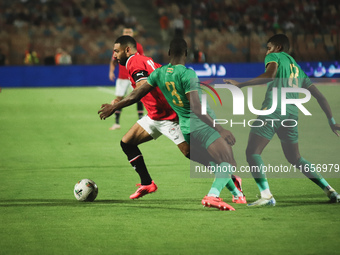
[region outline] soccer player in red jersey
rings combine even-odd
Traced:
[[[118,77],[116,81],[116,87],[115,91],[116,99],[112,102],[117,102],[123,99],[131,85],[131,83],[129,79],[129,75],[125,67],[121,65],[119,65],[119,70]],[[113,54],[110,63],[109,77],[111,81],[114,81],[115,77],[114,71],[118,63],[114,56],[114,52]],[[115,112],[115,123],[111,128],[110,126],[110,130],[113,130],[120,129],[120,118],[121,110]],[[137,109],[138,117],[139,119],[143,117],[143,104],[139,101],[137,104]],[[132,28],[124,28],[123,31],[123,35],[125,35],[133,37],[134,33]],[[136,44],[137,50],[137,51],[140,55],[144,55],[144,53],[142,45],[137,42]]]
[[[139,175],[141,180],[140,186],[135,193],[130,196],[131,200],[156,191],[157,187],[151,178],[146,167],[142,154],[139,149],[138,145],[156,138],[163,134],[174,142],[185,156],[189,157],[190,148],[183,136],[178,123],[178,118],[176,114],[167,102],[167,101],[159,89],[158,87],[149,93],[141,100],[148,113],[135,124],[132,127],[123,137],[121,141],[121,146],[124,152],[127,156],[130,163]],[[150,58],[137,53],[136,42],[131,36],[121,36],[115,41],[114,48],[114,56],[117,60],[119,64],[125,66],[128,72],[130,80],[134,89],[139,87],[147,82],[148,76],[157,68],[162,65],[156,63]],[[112,115],[113,104],[103,104],[101,110],[97,113],[101,113],[101,119],[105,119]]]
[[[195,161],[205,164],[209,163],[215,166],[216,162],[222,166],[229,169],[232,165],[236,166],[231,147],[235,143],[235,139],[231,132],[224,130],[221,126],[215,127],[211,117],[207,118],[199,112],[201,108],[197,85],[191,88],[191,79],[198,80],[196,73],[192,70],[184,66],[187,54],[187,43],[181,38],[175,38],[170,45],[169,55],[171,58],[170,64],[159,68],[152,72],[145,83],[135,90],[122,101],[110,107],[111,112],[107,111],[101,114],[100,118],[105,118],[117,109],[123,108],[136,102],[146,96],[154,90],[160,88],[169,103],[179,116],[181,128],[187,142],[193,145],[191,149],[198,149],[200,159],[195,157]],[[217,172],[215,180],[207,196],[202,200],[202,204],[210,207],[214,207],[223,210],[236,210],[219,198],[220,191],[226,186],[234,196],[232,202],[246,204],[246,200],[241,187],[241,178],[236,176],[231,177],[229,173]],[[190,125],[191,120],[194,120],[194,126]],[[206,162],[199,162],[205,159],[206,157]],[[196,156],[194,152],[190,156]],[[168,84],[172,84],[170,89]]]

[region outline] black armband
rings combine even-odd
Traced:
[[[135,72],[132,76],[133,79],[136,83],[143,78],[147,78],[149,76],[147,71],[143,70]]]

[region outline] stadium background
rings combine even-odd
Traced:
[[[339,4],[337,0],[317,1],[276,1],[270,2],[253,0],[249,1],[213,1],[209,0],[187,1],[147,0],[148,1],[118,0],[15,0],[0,2],[1,19],[0,46],[7,58],[9,65],[22,65],[24,52],[30,47],[39,53],[41,65],[47,57],[55,55],[55,51],[59,47],[63,48],[70,53],[75,64],[107,64],[112,52],[112,41],[120,35],[124,26],[135,28],[136,38],[144,47],[146,55],[152,57],[158,62],[165,62],[164,46],[168,46],[166,41],[162,41],[160,23],[164,24],[170,39],[176,28],[181,27],[182,21],[184,37],[188,43],[206,54],[208,62],[262,62],[266,39],[274,33],[286,33],[289,37],[292,45],[291,54],[299,61],[314,61],[335,60],[339,59],[340,42],[339,37],[340,22],[337,18],[339,11]]]
[[[35,51],[39,58],[38,66],[52,65],[57,49],[62,48],[71,55],[73,65],[92,65],[92,67],[62,68],[35,68],[1,69],[0,87],[59,86],[105,85],[112,85],[107,76],[107,67],[112,54],[112,43],[121,33],[123,27],[132,27],[135,31],[135,38],[143,45],[146,55],[161,63],[167,62],[167,53],[168,43],[175,33],[183,34],[189,45],[190,53],[188,63],[200,62],[217,63],[248,63],[246,66],[230,65],[225,76],[232,77],[244,77],[244,74],[235,73],[236,66],[249,70],[248,77],[253,77],[262,72],[262,66],[250,63],[262,63],[266,49],[266,40],[275,33],[286,33],[292,42],[290,52],[310,76],[323,77],[339,76],[340,26],[338,18],[339,6],[338,1],[298,1],[270,2],[253,0],[249,1],[212,1],[208,0],[190,1],[178,1],[156,0],[152,1],[88,0],[16,0],[0,2],[0,49],[6,59],[5,64],[9,66],[23,65],[26,51]],[[195,51],[203,53],[206,58],[201,60],[195,59]],[[191,65],[196,70],[203,70],[207,68],[202,65]],[[53,72],[58,79],[51,79]],[[328,73],[328,69],[336,70]]]

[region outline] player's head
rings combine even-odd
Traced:
[[[133,37],[134,33],[133,29],[131,28],[124,28],[123,31],[122,35],[130,36]]]
[[[121,36],[115,41],[114,46],[114,50],[113,48],[114,53],[114,57],[117,59],[118,63],[125,66],[126,62],[129,57],[137,52],[136,47],[136,41],[130,36]]]
[[[279,52],[288,52],[290,47],[290,45],[289,40],[287,36],[283,34],[277,34],[273,36],[267,41],[267,51],[266,55],[270,54],[268,53]]]
[[[169,56],[174,57],[178,57],[187,56],[187,45],[186,41],[182,38],[180,37],[176,37],[170,42],[169,55]]]

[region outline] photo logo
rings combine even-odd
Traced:
[[[290,87],[281,87],[281,115],[287,115],[287,104],[295,105],[304,115],[313,115],[302,105],[309,101],[311,97],[311,93],[306,89],[302,88]],[[216,84],[212,86],[206,84],[200,83],[200,84],[205,86],[215,93],[220,102],[222,107],[222,102],[220,96],[215,89],[216,88],[226,89],[230,91],[232,95],[233,101],[233,115],[245,115],[244,107],[245,103],[245,98],[243,93],[241,89],[233,85],[223,84]],[[272,105],[270,109],[264,109],[260,110],[256,109],[253,105],[253,91],[252,87],[248,87],[247,92],[247,102],[248,108],[250,112],[256,115],[268,115],[273,113],[277,109],[278,103],[278,89],[274,87],[272,90]],[[207,115],[207,95],[202,93],[201,111],[202,115]],[[287,94],[292,93],[304,94],[306,96],[303,98],[287,98]],[[202,90],[211,96],[216,104],[216,101],[211,93],[206,89],[202,88]]]
[[[215,89],[211,86],[207,84],[200,82],[199,83],[199,84],[208,88],[216,95],[221,105],[222,106],[223,106],[222,101],[219,95]],[[207,89],[206,89],[203,87],[201,87],[201,91],[202,90],[207,93],[211,97],[215,104],[216,105],[217,105],[216,101],[214,97],[211,92]],[[203,96],[205,97],[205,112],[206,110],[206,94],[202,94],[202,98]],[[203,99],[202,99],[202,103],[203,103]],[[206,115],[206,112],[205,113]]]

